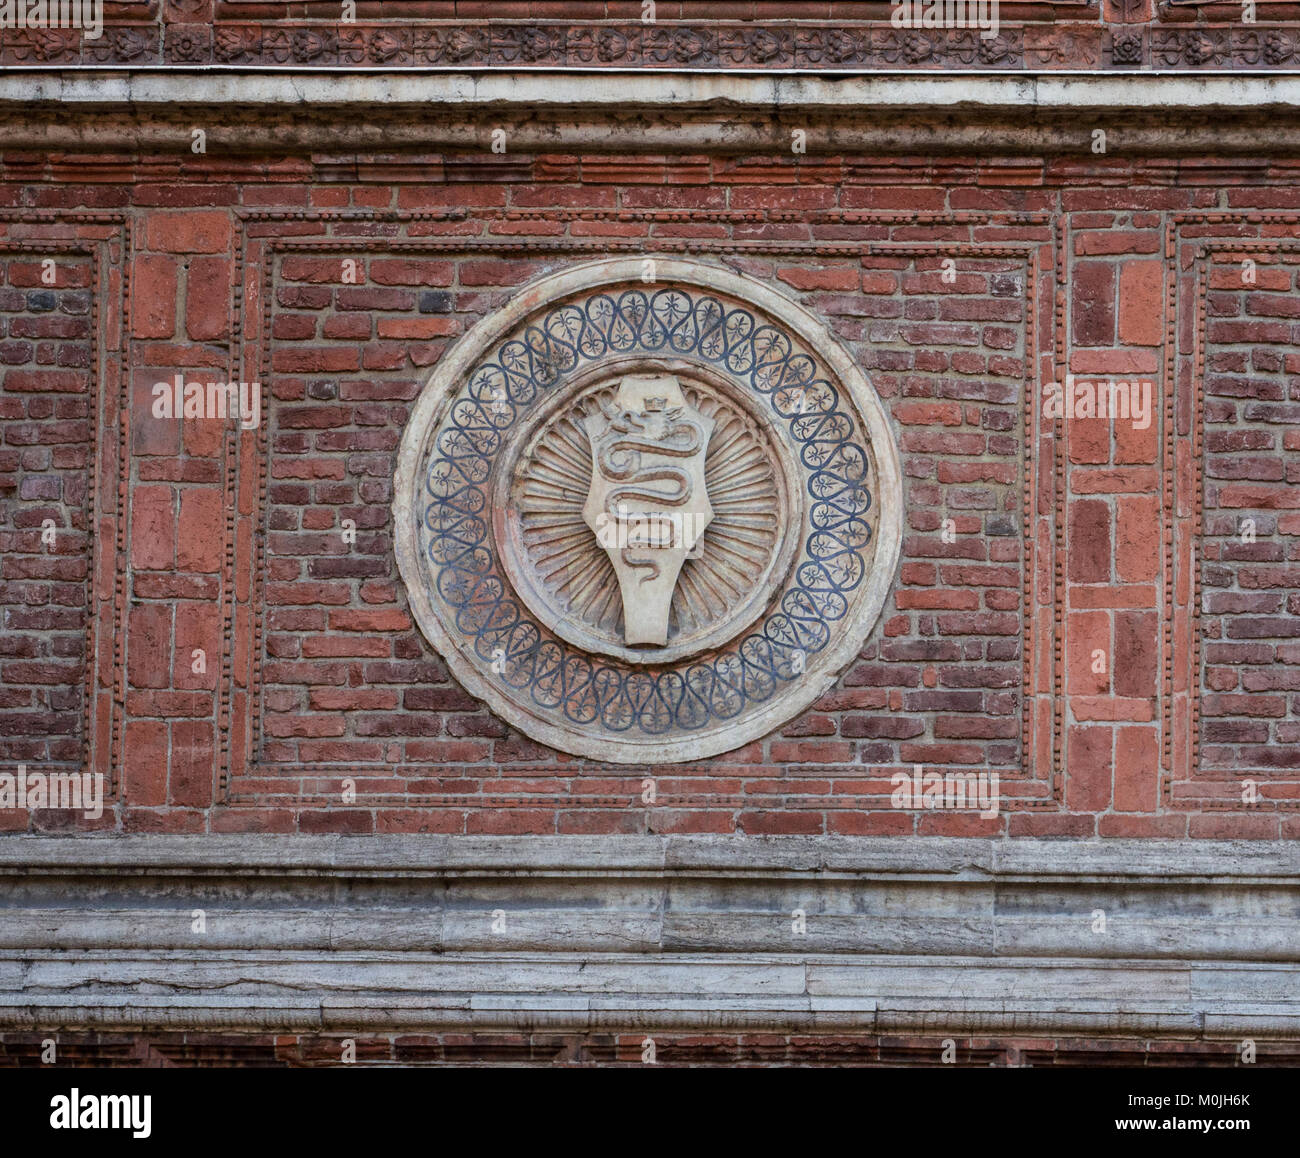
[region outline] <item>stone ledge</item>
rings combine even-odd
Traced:
[[[912,71],[827,78],[797,74],[736,76],[694,72],[541,70],[476,72],[355,70],[253,70],[212,66],[200,69],[24,69],[0,74],[0,101],[33,104],[54,101],[67,105],[231,105],[233,84],[239,84],[237,107],[380,105],[384,106],[495,105],[626,109],[630,107],[685,107],[727,104],[736,107],[825,109],[837,111],[934,108],[1239,110],[1243,107],[1294,109],[1300,106],[1300,76],[1293,74],[1253,75],[1120,74],[1038,75],[946,72],[928,77]]]
[[[11,837],[0,841],[0,1026],[393,1031],[445,1029],[744,1030],[1142,1035],[1177,1038],[1295,1037],[1300,1031],[1300,848],[1280,843],[997,841],[911,838],[509,837],[134,837],[113,838]],[[205,911],[206,932],[191,929],[194,909]],[[1097,909],[1106,914],[1106,932],[1095,931]],[[803,910],[806,930],[795,933],[796,910]]]
[[[350,956],[325,965],[313,956],[270,962],[256,954],[214,954],[203,964],[173,970],[166,959],[142,955],[32,961],[32,983],[19,992],[0,992],[0,1029],[88,1028],[136,1030],[185,1027],[301,1031],[575,1030],[579,1031],[776,1030],[783,1032],[1069,1034],[1197,1039],[1292,1038],[1300,1031],[1300,1002],[1261,998],[1252,980],[1214,963],[1156,966],[1128,962],[1006,961],[889,959],[861,968],[825,958],[769,957],[720,960],[696,955],[664,963],[632,955],[595,960],[578,956],[471,955],[442,958],[427,955],[397,962]],[[1297,991],[1297,969],[1286,966],[1271,989]]]
[[[701,73],[491,71],[486,73],[298,70],[286,72],[207,67],[199,70],[23,69],[0,74],[0,106],[14,111],[0,122],[0,148],[84,152],[133,149],[189,154],[194,124],[204,127],[210,157],[283,150],[488,153],[493,129],[507,131],[510,152],[765,153],[789,157],[792,128],[806,128],[808,156],[857,152],[965,154],[1007,153],[1022,158],[1059,152],[1091,157],[1093,128],[1108,129],[1107,155],[1146,157],[1164,154],[1278,154],[1300,151],[1300,75],[1157,75],[887,74],[830,78],[804,75],[724,75]]]
[[[813,836],[390,836],[214,834],[208,835],[0,836],[0,875],[75,872],[97,875],[127,875],[140,872],[219,873],[223,875],[370,874],[401,876],[507,875],[659,873],[665,875],[717,872],[733,878],[750,874],[951,875],[1029,880],[1194,879],[1208,883],[1278,880],[1300,886],[1300,843],[1292,841],[998,839],[899,836],[881,837]]]

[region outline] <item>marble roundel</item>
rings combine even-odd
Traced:
[[[857,654],[879,616],[896,568],[901,536],[901,491],[897,453],[881,403],[848,354],[806,310],[765,285],[709,264],[660,258],[650,263],[638,258],[591,262],[536,281],[467,334],[440,362],[413,409],[399,453],[393,504],[399,565],[418,626],[468,690],[536,741],[570,753],[620,763],[653,764],[713,756],[765,735],[810,705]]]

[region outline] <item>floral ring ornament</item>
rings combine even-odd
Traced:
[[[415,621],[464,686],[527,736],[568,753],[631,765],[679,762],[716,755],[768,734],[816,701],[863,648],[893,582],[901,539],[901,483],[897,452],[881,402],[850,356],[807,310],[759,282],[704,263],[656,258],[649,283],[646,260],[635,258],[591,262],[539,280],[472,329],[442,360],[414,406],[398,456],[393,507],[398,561]]]

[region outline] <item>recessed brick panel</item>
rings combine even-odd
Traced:
[[[1300,445],[1295,432],[1300,419],[1300,354],[1299,266],[1293,255],[1281,261],[1260,255],[1255,270],[1231,259],[1213,263],[1206,303],[1206,353],[1204,391],[1204,563],[1202,571],[1201,770],[1241,777],[1255,770],[1267,776],[1300,770],[1300,603],[1294,591],[1300,586]]]
[[[79,765],[83,762],[88,572],[87,500],[93,440],[90,409],[92,396],[91,269],[89,258],[52,251],[47,267],[38,253],[10,254],[0,249],[0,765]]]
[[[575,260],[397,251],[341,240],[337,251],[285,252],[277,261],[271,292],[265,512],[264,627],[254,784],[316,764],[375,769],[357,790],[417,792],[503,788],[501,766],[523,762],[538,772],[528,787],[541,792],[610,791],[594,764],[560,756],[518,735],[460,689],[410,620],[395,563],[389,507],[395,454],[411,404],[446,344],[510,298],[521,283]],[[894,421],[903,464],[906,511],[901,577],[861,658],[814,708],[766,740],[709,763],[710,778],[693,789],[732,793],[735,772],[749,764],[809,765],[823,777],[842,766],[858,781],[873,767],[919,764],[1001,768],[1012,777],[1022,773],[1024,404],[1029,263],[1024,255],[958,257],[956,282],[946,280],[938,254],[915,257],[727,259],[736,269],[774,282],[828,323],[869,376]],[[830,785],[810,783],[781,791],[824,793]],[[344,519],[355,523],[355,542],[344,542]]]

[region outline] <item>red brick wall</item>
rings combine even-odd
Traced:
[[[1202,694],[1202,767],[1234,774],[1251,769],[1280,771],[1300,767],[1300,734],[1292,709],[1300,678],[1300,570],[1296,566],[1300,518],[1295,484],[1300,481],[1300,431],[1291,428],[1300,417],[1300,391],[1293,378],[1300,365],[1294,346],[1298,330],[1297,266],[1292,255],[1257,266],[1252,282],[1240,261],[1227,254],[1213,269],[1206,305],[1208,316],[1205,391],[1205,545]]]
[[[0,739],[6,759],[80,766],[84,727],[85,627],[88,598],[86,555],[89,528],[85,517],[93,443],[89,401],[91,390],[91,266],[85,256],[55,249],[48,254],[56,263],[57,285],[47,285],[39,251],[0,251],[0,476],[0,554],[0,600],[4,614],[0,648]]]
[[[1294,836],[1300,720],[1296,686],[1295,503],[1293,243],[1300,225],[1283,178],[1227,188],[1171,184],[1165,170],[1042,166],[1027,189],[953,161],[919,178],[874,160],[514,157],[411,159],[354,184],[331,181],[309,162],[196,162],[186,181],[157,181],[125,161],[105,162],[95,186],[39,180],[3,187],[0,370],[0,599],[0,763],[83,765],[112,776],[113,805],[97,826],[133,831],[739,832],[1226,836]],[[881,620],[859,659],[815,707],[771,736],[713,760],[653,769],[614,767],[553,752],[520,736],[460,689],[411,621],[393,556],[390,479],[408,408],[447,345],[536,276],[612,252],[693,255],[768,281],[822,317],[866,371],[891,416],[902,456],[906,508],[902,566]],[[999,817],[890,807],[890,773],[913,766],[999,771],[1004,805]],[[182,372],[187,381],[262,381],[262,427],[152,418],[152,385]],[[1152,427],[1042,414],[1042,386],[1065,375],[1154,382]],[[80,820],[6,812],[0,826],[37,830]],[[37,288],[43,246],[57,262],[57,286]],[[45,517],[61,528],[53,552],[39,538]],[[656,779],[656,804],[641,804],[644,777]],[[1242,779],[1257,781],[1257,802],[1242,804]],[[1239,521],[1254,518],[1256,541],[1240,542]],[[1245,256],[1258,264],[1255,284],[1240,281]],[[342,519],[356,521],[356,544],[342,543]]]

